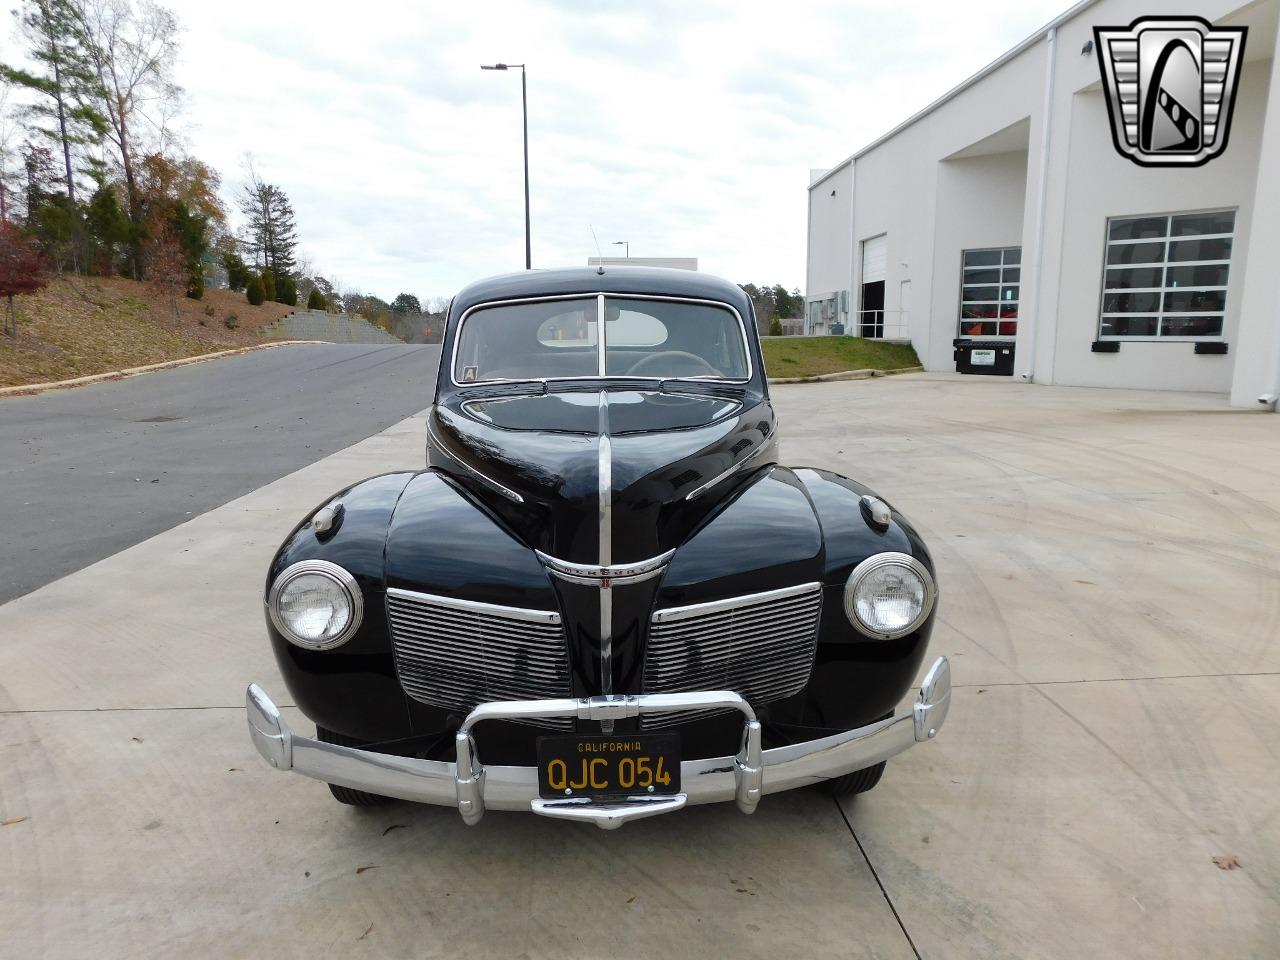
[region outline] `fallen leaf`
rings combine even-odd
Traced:
[[[359,941],[363,941],[368,935],[372,930],[374,925],[372,921],[361,936],[356,939]]]
[[[358,875],[363,874],[362,873],[372,869],[377,868],[378,865],[374,864],[370,864],[368,865],[363,865],[358,867],[355,872]]]
[[[0,820],[0,826],[7,826],[16,824],[24,821],[29,818],[25,816],[19,816],[3,819],[5,820]]]
[[[629,898],[628,898],[626,902],[628,904],[633,903],[637,897],[633,896]]]
[[[228,769],[228,772],[244,772],[240,769],[242,768],[237,768],[233,767]]]
[[[310,871],[306,871],[305,870],[304,875],[305,878],[309,878],[311,874],[310,875]]]
[[[382,831],[382,836],[385,836],[389,833],[396,829],[406,828],[407,825],[401,824],[392,824]]]
[[[149,822],[143,826],[143,829],[148,831],[156,829],[162,825],[162,821],[157,819]]]
[[[1076,579],[1072,581],[1077,584],[1088,585],[1097,585],[1094,582],[1086,579]]]
[[[134,742],[140,743],[144,742],[142,738],[134,736],[130,738]]]
[[[1242,868],[1242,864],[1236,855],[1232,854],[1226,854],[1228,855],[1216,856],[1212,858],[1213,863],[1221,870],[1232,870]]]
[[[986,688],[980,688],[977,690],[977,694],[981,694],[986,692]]]

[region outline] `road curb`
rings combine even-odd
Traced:
[[[860,380],[923,371],[922,365],[888,370],[872,369],[866,369],[843,371],[826,374],[803,377],[781,378],[768,378],[769,384],[786,384]]]
[[[45,392],[107,381],[124,379],[149,372],[174,368],[215,359],[248,353],[280,346],[323,342],[306,340],[291,340],[274,342],[215,352],[114,371],[107,372],[59,381],[4,387],[0,387],[0,397],[34,395]]]

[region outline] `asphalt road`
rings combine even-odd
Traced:
[[[281,347],[131,378],[35,396],[0,399],[0,603],[15,598],[209,510],[373,434],[431,404],[439,346],[318,344]]]

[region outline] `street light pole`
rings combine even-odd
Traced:
[[[527,81],[525,64],[514,64],[499,63],[491,65],[481,65],[481,70],[491,70],[506,71],[517,67],[521,70],[522,80],[523,149],[524,169],[524,201],[526,270],[531,269],[531,248],[530,203],[528,148],[527,95]]]
[[[526,270],[531,270],[530,198],[529,179],[527,101],[526,69],[521,63],[522,85],[523,141],[524,157],[524,183]]]
[[[629,241],[623,240],[625,241],[615,241],[610,244],[613,245],[624,245],[624,251],[625,259],[629,262]]]

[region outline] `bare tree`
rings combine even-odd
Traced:
[[[107,120],[107,138],[116,151],[124,179],[130,217],[136,228],[142,221],[137,169],[144,139],[166,140],[169,122],[182,91],[172,80],[172,69],[177,50],[178,21],[171,11],[149,0],[144,0],[135,7],[131,0],[83,0],[80,8],[86,49],[97,75],[101,103],[96,105]],[[141,273],[141,251],[135,250],[133,258],[135,273]]]
[[[11,169],[16,152],[15,147],[18,131],[16,120],[12,113],[8,102],[10,92],[8,83],[0,83],[0,222],[8,222],[10,213],[10,178],[14,175]]]

